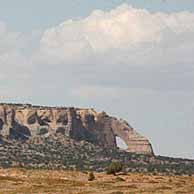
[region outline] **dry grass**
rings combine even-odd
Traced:
[[[13,169],[0,169],[0,194],[109,194],[113,193],[124,194],[187,194],[194,194],[194,177],[182,176],[155,176],[144,174],[135,174],[119,175],[125,181],[118,181],[115,176],[107,175],[103,173],[99,173],[95,174],[96,180],[89,182],[87,176],[89,175],[80,172],[68,171],[59,171],[37,170]]]

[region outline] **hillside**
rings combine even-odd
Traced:
[[[149,141],[134,130],[129,124],[122,120],[109,116],[105,112],[98,113],[92,109],[65,108],[63,107],[44,107],[28,105],[2,104],[0,106],[0,167],[4,168],[19,167],[33,169],[54,169],[73,170],[86,171],[91,170],[100,172],[105,171],[106,167],[114,160],[120,161],[124,166],[125,172],[146,172],[167,174],[188,175],[194,174],[194,160],[180,159],[158,156],[153,155],[152,147]],[[128,146],[127,150],[120,150],[116,144],[116,136],[120,137],[125,141]]]

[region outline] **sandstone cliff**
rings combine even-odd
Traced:
[[[104,112],[99,113],[92,109],[64,108],[66,107],[47,107],[33,106],[28,104],[24,105],[16,104],[0,104],[0,138],[6,138],[10,140],[26,141],[34,137],[40,136],[43,137],[47,137],[53,134],[58,134],[67,137],[76,141],[80,141],[84,140],[96,145],[104,147],[116,148],[116,135],[124,140],[128,147],[127,151],[131,152],[147,154],[153,154],[152,146],[149,141],[138,133],[126,122],[122,120],[119,120],[113,117],[109,116]]]

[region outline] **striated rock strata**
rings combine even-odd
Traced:
[[[142,136],[138,133],[126,122],[122,120],[118,120],[117,118],[109,116],[104,112],[99,113],[92,109],[67,108],[63,107],[49,107],[33,106],[28,104],[24,105],[18,104],[0,104],[0,134],[1,138],[5,138],[11,140],[25,141],[29,140],[34,137],[47,137],[51,135],[56,134],[67,137],[72,140],[79,141],[83,140],[102,147],[117,148],[116,140],[116,136],[120,137],[128,145],[127,151],[131,152],[147,154],[153,154],[152,147],[148,139]]]

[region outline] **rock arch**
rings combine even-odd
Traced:
[[[122,139],[125,143],[128,146],[126,150],[130,152],[133,152],[145,154],[153,154],[153,150],[151,145],[148,139],[136,132],[127,122],[123,120],[119,120],[115,118],[112,118],[111,123],[111,127],[115,137],[115,140],[117,136],[118,137]]]

